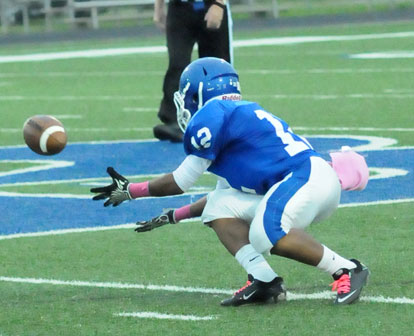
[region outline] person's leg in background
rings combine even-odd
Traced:
[[[216,57],[224,59],[228,62],[233,63],[232,33],[232,21],[228,4],[225,11],[224,9],[223,17],[221,25],[219,29],[207,29],[205,21],[201,21],[201,25],[198,30],[197,41],[199,50],[198,50],[200,58],[205,57]]]
[[[191,61],[191,56],[195,40],[195,32],[193,26],[194,15],[191,3],[175,1],[170,1],[168,7],[166,30],[167,44],[169,60],[169,65],[164,78],[163,87],[163,96],[158,113],[158,117],[163,124],[156,125],[153,130],[155,137],[161,140],[169,140],[175,142],[181,142],[183,135],[177,124],[176,113],[176,108],[173,101],[174,92],[178,90],[180,76],[182,72]]]

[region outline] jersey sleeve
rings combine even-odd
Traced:
[[[174,180],[180,189],[185,192],[193,185],[196,181],[207,169],[211,163],[209,160],[198,157],[191,155],[189,155],[173,173]]]
[[[193,155],[213,161],[214,161],[220,152],[222,147],[225,142],[226,132],[225,133],[226,115],[226,111],[224,106],[218,101],[211,101],[196,113],[190,121],[184,135],[184,148],[187,155]]]

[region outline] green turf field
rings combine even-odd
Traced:
[[[0,234],[0,335],[330,335],[412,335],[414,327],[414,260],[413,235],[414,211],[412,202],[341,208],[328,220],[309,229],[322,242],[346,257],[356,257],[368,265],[372,273],[360,303],[336,308],[328,298],[312,299],[309,293],[326,297],[331,277],[310,267],[275,257],[269,258],[270,263],[286,282],[291,300],[280,305],[250,306],[238,308],[221,308],[219,302],[245,282],[246,276],[241,268],[220,243],[212,231],[197,222],[179,224],[138,235],[130,228],[8,239]],[[295,44],[234,48],[235,66],[239,71],[244,98],[256,101],[285,120],[301,134],[376,136],[398,140],[394,146],[414,146],[414,58],[351,59],[348,55],[379,52],[414,54],[414,37],[379,36],[375,35],[414,31],[414,24],[404,23],[342,26],[236,33],[235,41],[268,37],[291,37],[371,34],[375,37]],[[108,140],[152,139],[152,126],[158,122],[156,115],[167,58],[165,53],[93,58],[79,58],[38,62],[0,63],[0,146],[24,145],[21,129],[26,118],[36,114],[54,114],[64,123],[70,143]],[[14,45],[0,49],[0,56],[94,49],[163,45],[163,40],[120,40]],[[63,193],[86,196],[91,183],[108,181],[97,179],[25,184],[0,183],[0,192],[39,193]],[[32,166],[37,163],[3,161],[0,155],[0,173]],[[120,313],[155,312],[159,318],[125,317]],[[205,175],[197,186],[207,190],[214,185],[213,176]],[[33,215],[41,221],[42,212],[49,206],[46,199]],[[3,219],[9,223],[19,218],[19,208],[15,208],[15,217]],[[173,319],[160,319],[161,314],[180,315]],[[182,315],[203,318],[199,320],[185,320]],[[407,190],[413,190],[414,185],[406,185]]]

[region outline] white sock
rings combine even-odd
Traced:
[[[351,261],[342,257],[324,245],[323,246],[324,249],[322,259],[316,267],[319,269],[329,273],[332,275],[341,268],[350,269],[357,267],[357,265]]]
[[[278,276],[277,275],[270,266],[262,255],[255,250],[251,244],[247,244],[240,249],[235,255],[235,257],[240,264],[246,271],[247,273],[252,275],[254,278],[264,282],[269,282]]]

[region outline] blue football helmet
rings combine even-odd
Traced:
[[[177,122],[183,132],[184,132],[192,116],[203,106],[212,99],[233,100],[241,100],[239,77],[236,71],[231,64],[222,59],[211,57],[207,57],[196,60],[186,67],[181,76],[179,85],[179,89],[174,95],[174,100],[177,110]]]

